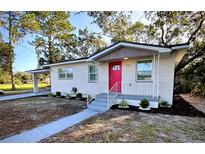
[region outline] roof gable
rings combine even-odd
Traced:
[[[120,48],[125,47],[129,47],[133,48],[142,49],[148,50],[157,51],[161,53],[171,52],[171,48],[169,47],[163,47],[154,45],[144,44],[135,43],[125,42],[120,42],[118,43],[117,43],[113,45],[112,45],[98,53],[94,55],[89,58],[88,57],[88,61],[91,61],[97,59],[97,58],[112,52],[113,51],[114,51]]]
[[[122,59],[126,57],[127,58],[134,58],[139,57],[150,56],[158,53],[158,51],[150,50],[141,49],[137,48],[127,47],[122,47],[118,49],[117,49],[112,52],[97,58],[96,60],[98,61],[102,61],[117,60]]]

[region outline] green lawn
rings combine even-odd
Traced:
[[[17,91],[22,90],[29,90],[33,89],[33,84],[31,83],[32,84],[27,84],[15,85],[16,87],[16,89]],[[0,84],[0,90],[9,91],[13,90],[11,88],[11,84]],[[51,86],[49,84],[39,83],[38,85],[39,89],[45,88]]]

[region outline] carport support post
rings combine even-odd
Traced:
[[[33,86],[34,84],[33,91],[34,93],[38,93],[38,85],[37,74],[35,73],[32,74],[33,80]]]

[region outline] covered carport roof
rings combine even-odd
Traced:
[[[32,75],[34,87],[33,88],[34,93],[38,93],[38,81],[37,77],[38,79],[38,74],[50,74],[50,69],[48,68],[44,69],[37,69],[26,71],[27,73],[31,73]]]

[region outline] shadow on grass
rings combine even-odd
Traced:
[[[137,111],[149,113],[158,113],[170,115],[179,115],[183,116],[198,117],[205,117],[205,113],[199,110],[193,106],[188,102],[183,99],[180,95],[175,95],[174,97],[173,104],[171,108],[164,108],[160,107],[156,109],[152,109],[149,111],[142,111],[137,108],[139,107],[131,106],[127,109],[125,110],[136,111]],[[112,109],[114,109],[118,108],[116,104],[115,106],[112,107]]]

